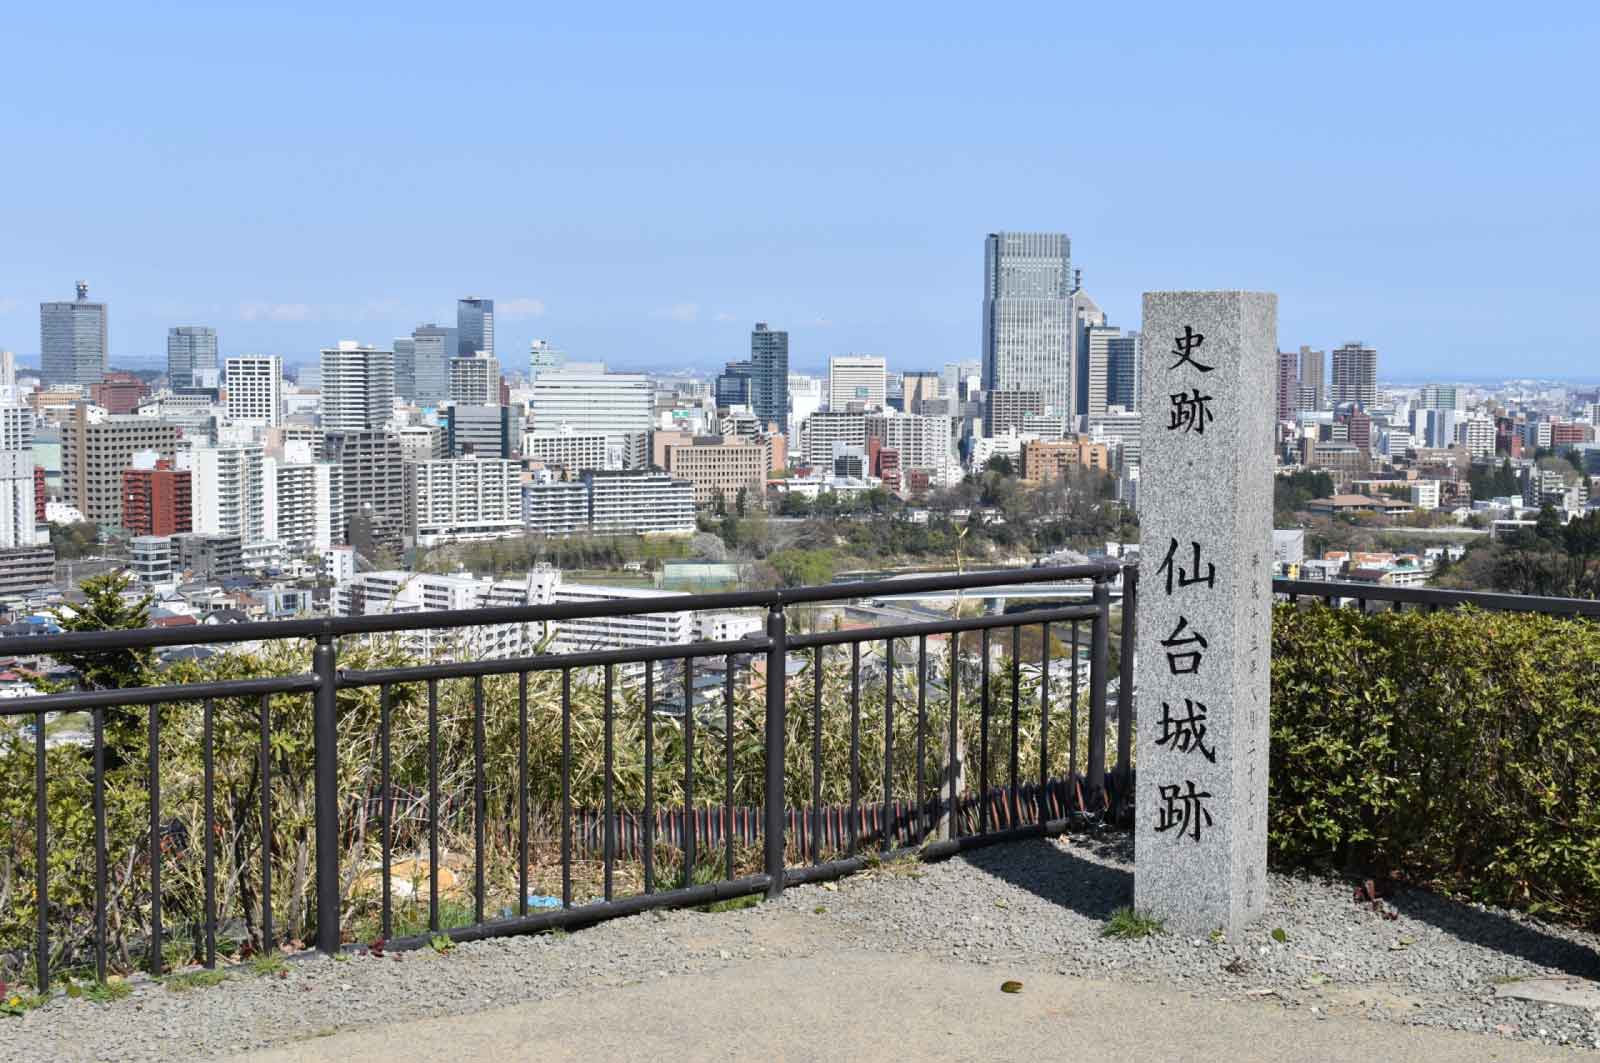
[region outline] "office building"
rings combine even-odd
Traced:
[[[901,408],[905,413],[918,414],[925,413],[924,404],[938,401],[941,397],[941,374],[932,372],[908,372],[903,375],[902,386]]]
[[[155,418],[137,415],[108,416],[97,422],[90,422],[87,406],[79,404],[61,426],[63,493],[66,502],[81,512],[86,520],[108,527],[120,527],[122,522],[122,472],[131,465],[133,456],[140,451],[154,450],[162,457],[173,458],[178,442],[178,429]]]
[[[541,339],[537,339],[530,342],[529,381],[534,381],[544,372],[561,369],[565,363],[564,352]]]
[[[449,398],[452,403],[483,406],[488,405],[498,405],[500,401],[500,371],[498,361],[491,356],[485,355],[455,357],[449,361]]]
[[[1108,407],[1118,407],[1124,410],[1137,410],[1140,405],[1140,391],[1142,376],[1142,337],[1138,331],[1127,331],[1109,338]]]
[[[0,595],[23,594],[49,586],[54,581],[55,553],[50,546],[25,546],[12,549],[0,550]]]
[[[142,400],[150,394],[150,387],[133,373],[113,371],[105,374],[102,379],[89,386],[90,402],[112,414],[130,414],[136,412]]]
[[[1466,449],[1473,458],[1492,458],[1496,451],[1496,434],[1494,421],[1486,417],[1474,417],[1466,420],[1464,432]]]
[[[1419,406],[1426,409],[1450,409],[1459,410],[1464,408],[1463,395],[1458,387],[1454,385],[1428,384],[1421,389],[1418,402]]]
[[[1065,234],[1000,232],[987,235],[985,246],[985,280],[983,304],[983,389],[1038,392],[1051,412],[1072,416],[1076,411],[1076,368],[1073,351],[1077,323],[1073,299],[1078,287],[1070,258],[1070,240]]]
[[[749,405],[760,423],[777,423],[780,432],[787,433],[789,403],[788,392],[789,343],[787,330],[771,330],[765,322],[757,322],[751,334],[750,378],[751,384]]]
[[[694,485],[665,474],[643,471],[608,471],[592,470],[583,473],[582,478],[590,493],[590,527],[595,534],[692,534],[695,529]]]
[[[492,299],[469,297],[457,301],[457,323],[458,345],[456,354],[461,357],[472,357],[480,352],[491,357],[495,354],[494,340],[494,303]]]
[[[25,406],[0,406],[0,449],[11,450],[21,450],[34,447],[36,422],[33,410]]]
[[[515,457],[521,431],[520,417],[512,407],[499,405],[459,404],[453,403],[443,411],[444,456],[451,458],[470,456],[507,459]]]
[[[1330,397],[1333,404],[1356,403],[1364,409],[1376,404],[1377,353],[1375,349],[1356,342],[1343,345],[1332,352],[1332,383]]]
[[[1112,405],[1110,395],[1112,341],[1121,335],[1120,329],[1102,324],[1085,326],[1085,374],[1083,391],[1085,408],[1084,413],[1089,416],[1100,416],[1104,414],[1108,405]]]
[[[89,301],[87,283],[80,280],[76,286],[76,300],[40,303],[41,382],[45,386],[74,385],[86,388],[102,378],[108,369],[107,304]]]
[[[1300,357],[1296,352],[1279,351],[1277,355],[1276,374],[1276,390],[1277,418],[1281,421],[1292,421],[1298,408],[1299,373]]]
[[[861,355],[830,356],[828,364],[828,409],[834,412],[880,410],[886,406],[886,362],[884,357]]]
[[[851,412],[824,410],[812,414],[805,423],[805,453],[808,464],[818,467],[825,467],[831,464],[834,444],[840,443],[865,449],[866,442],[866,413],[859,411]]]
[[[1059,440],[1034,440],[1023,442],[1021,449],[1021,475],[1024,480],[1035,483],[1061,479],[1077,471],[1090,470],[1109,472],[1111,468],[1109,448],[1107,444],[1084,437],[1073,437]]]
[[[689,444],[670,445],[665,448],[665,468],[672,477],[690,482],[694,486],[694,502],[700,506],[712,505],[719,497],[729,511],[734,509],[742,492],[747,506],[758,507],[762,504],[766,479],[771,471],[772,454],[769,442],[718,437],[699,437]]]
[[[1044,414],[1043,398],[1038,391],[1023,391],[1000,389],[988,391],[986,395],[984,431],[987,436],[994,437],[1010,432],[1023,432],[1026,419]]]
[[[1326,353],[1303,345],[1299,349],[1297,410],[1314,411],[1328,409],[1329,397],[1326,382]]]
[[[442,459],[450,456],[445,449],[445,437],[443,428],[438,425],[408,425],[397,430],[403,461],[420,461]]]
[[[243,571],[243,555],[241,543],[238,536],[189,533],[172,536],[171,564],[177,578],[212,583],[240,576]]]
[[[324,348],[321,352],[322,427],[329,432],[359,432],[383,429],[394,417],[395,386],[394,353],[350,341],[341,341],[336,348]]]
[[[542,432],[559,431],[564,424],[580,434],[603,433],[615,443],[632,445],[635,440],[623,438],[649,432],[653,428],[654,388],[647,376],[640,374],[606,373],[603,366],[582,367],[570,364],[564,369],[543,372],[533,383],[530,405],[533,429]]]
[[[568,426],[553,432],[537,431],[524,433],[522,437],[522,457],[548,465],[559,466],[572,474],[590,469],[605,469],[613,467],[608,460],[610,449],[608,437],[603,433],[577,433]]]
[[[165,536],[192,531],[192,470],[173,468],[173,461],[161,459],[151,450],[133,456],[131,467],[124,470],[122,476],[122,526],[135,536]]]
[[[213,375],[218,368],[218,346],[216,329],[204,326],[182,326],[169,328],[167,339],[167,372],[169,385],[174,391],[202,386],[202,381]]]
[[[519,467],[508,460],[469,457],[407,464],[407,532],[419,546],[428,547],[444,542],[492,539],[520,533],[524,527]]]
[[[727,362],[723,372],[713,379],[713,401],[720,410],[738,406],[750,407],[753,390],[751,363],[747,360]]]
[[[405,401],[427,408],[437,407],[448,401],[450,392],[449,364],[458,354],[459,343],[457,329],[428,323],[417,326],[409,338],[395,340],[395,393]]]
[[[228,358],[225,363],[226,417],[231,422],[275,427],[283,422],[283,379],[282,362],[280,356],[245,356]]]
[[[195,533],[237,538],[244,549],[266,541],[267,507],[265,452],[261,444],[235,444],[226,446],[197,448],[192,452],[193,524]]]
[[[810,415],[821,408],[825,396],[824,379],[810,376],[791,374],[788,381],[789,395],[789,416],[787,424],[800,430]],[[795,438],[787,430],[785,438]]]

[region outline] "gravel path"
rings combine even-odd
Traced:
[[[1351,886],[1338,880],[1272,876],[1269,914],[1240,942],[1159,935],[1129,942],[1100,936],[1108,915],[1131,899],[1131,866],[1126,839],[1075,839],[1005,845],[933,865],[893,864],[835,883],[791,889],[779,903],[712,915],[695,912],[656,913],[612,922],[574,934],[516,938],[462,945],[442,956],[425,950],[402,956],[293,961],[283,977],[234,972],[223,985],[183,992],[144,982],[126,999],[105,1005],[61,998],[18,1019],[0,1019],[0,1060],[159,1060],[215,1057],[374,1024],[469,1012],[727,967],[758,958],[823,955],[842,949],[894,952],[1095,977],[1172,985],[1202,997],[1244,998],[1318,1015],[1347,1014],[1586,1047],[1600,1047],[1600,1021],[1589,1010],[1496,997],[1496,989],[1518,978],[1600,975],[1600,939],[1494,910],[1446,902],[1419,892],[1402,893],[1384,904],[1392,919],[1354,903]]]

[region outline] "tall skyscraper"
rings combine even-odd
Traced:
[[[1103,416],[1111,403],[1110,394],[1111,368],[1111,346],[1113,341],[1120,337],[1120,330],[1112,326],[1102,325],[1091,325],[1086,327],[1086,335],[1083,361],[1086,367],[1086,384],[1081,393],[1084,397],[1084,414],[1094,417]]]
[[[494,352],[494,300],[474,297],[459,299],[457,307],[458,356],[469,357],[481,352],[492,356]]]
[[[778,423],[780,432],[788,433],[788,375],[789,347],[787,330],[771,330],[765,322],[757,322],[752,332],[750,366],[751,387],[750,404],[753,412],[764,428],[767,423]]]
[[[1313,411],[1327,408],[1328,398],[1326,383],[1326,356],[1324,351],[1302,345],[1299,349],[1299,377],[1297,409]]]
[[[229,421],[267,426],[278,426],[283,422],[282,365],[280,356],[257,356],[230,357],[225,362],[226,414]]]
[[[87,283],[79,280],[76,286],[76,300],[69,302],[45,302],[40,304],[41,352],[41,378],[46,387],[61,384],[89,385],[99,380],[108,369],[107,304],[89,301]]]
[[[1075,321],[1073,295],[1077,287],[1070,259],[1070,240],[1066,234],[998,232],[986,237],[983,318],[983,385],[986,390],[1038,391],[1053,414],[1071,416],[1076,410],[1076,368],[1073,359]]]
[[[329,432],[354,432],[381,429],[393,418],[395,391],[394,355],[392,351],[378,349],[351,341],[341,341],[336,348],[321,349],[322,427]]]
[[[1343,403],[1358,403],[1364,410],[1376,404],[1376,383],[1377,353],[1375,349],[1353,341],[1332,351],[1332,377],[1331,400],[1336,405]]]
[[[396,390],[401,396],[421,406],[438,407],[449,400],[449,361],[459,355],[460,345],[458,329],[427,323],[415,328],[410,339],[409,378],[410,392],[401,389],[403,371],[401,366],[398,345],[396,353]]]
[[[739,405],[750,406],[753,400],[752,369],[750,360],[728,361],[723,372],[713,379],[713,398],[718,408],[726,408]]]
[[[1297,353],[1280,351],[1277,358],[1276,394],[1277,400],[1277,416],[1280,421],[1292,420],[1297,407],[1300,357]]]
[[[203,326],[181,326],[169,328],[167,340],[167,372],[170,385],[174,390],[201,386],[202,372],[218,369],[218,349],[216,329]]]
[[[1110,365],[1108,388],[1108,406],[1115,406],[1127,411],[1138,410],[1141,381],[1142,337],[1138,331],[1129,331],[1109,340]]]

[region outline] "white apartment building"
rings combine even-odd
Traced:
[[[846,355],[829,357],[828,388],[828,409],[837,412],[848,410],[854,404],[862,410],[883,409],[886,403],[887,381],[886,360],[881,356]]]
[[[581,367],[570,365],[563,369],[542,371],[533,382],[530,406],[532,430],[552,433],[568,425],[576,434],[604,434],[616,442],[623,442],[621,437],[647,433],[653,428],[654,388],[648,377],[641,374],[606,373],[603,366]]]
[[[26,450],[32,447],[36,420],[32,409],[25,406],[0,406],[0,450]]]
[[[33,451],[29,449],[0,449],[0,550],[37,546],[38,530],[36,521],[34,464]]]
[[[613,449],[606,434],[600,432],[578,433],[569,425],[564,425],[555,431],[539,430],[524,432],[521,453],[524,458],[551,464],[556,464],[573,471],[616,468],[611,459]]]
[[[226,398],[225,403],[226,418],[232,422],[271,426],[279,426],[283,420],[283,378],[281,357],[276,356],[244,356],[225,359]]]
[[[503,581],[499,583],[464,575],[444,575],[393,570],[357,574],[334,587],[332,605],[335,616],[393,615],[476,609],[486,606],[547,604],[559,573],[548,570],[535,570],[525,582]],[[545,636],[547,624],[503,624],[408,631],[374,638],[395,638],[410,652],[422,658],[500,659],[527,654]]]
[[[562,537],[589,530],[589,485],[580,481],[558,481],[554,477],[522,485],[522,516],[525,529],[528,533],[553,537]]]
[[[591,471],[583,473],[583,481],[589,488],[590,527],[595,534],[691,534],[696,530],[693,483],[663,474],[631,471]]]
[[[940,468],[950,457],[952,446],[950,417],[907,414],[891,410],[867,415],[865,425],[867,440],[877,439],[884,449],[897,450],[902,470],[928,470]]]
[[[174,539],[169,536],[135,536],[130,539],[130,570],[139,583],[147,588],[176,582]]]
[[[813,466],[823,466],[831,463],[834,445],[839,444],[864,448],[866,444],[866,414],[859,412],[820,411],[811,415],[804,424],[805,434],[805,452],[807,463]]]
[[[694,633],[693,614],[687,610],[665,613],[638,614],[565,620],[555,625],[555,639],[551,648],[553,652],[569,653],[689,643]],[[604,602],[665,596],[670,593],[652,589],[622,588],[562,583],[556,584],[553,601],[558,604],[581,602]]]
[[[1441,491],[1439,482],[1435,480],[1419,480],[1410,482],[1409,489],[1410,502],[1418,509],[1438,509],[1440,504]]]
[[[321,351],[322,428],[331,432],[350,432],[382,429],[393,419],[396,394],[394,352],[363,345],[353,341],[341,341],[336,348],[326,348]]]
[[[265,459],[264,483],[267,494],[266,537],[280,543],[290,555],[322,554],[343,538],[344,499],[343,494],[343,466],[338,464],[295,459],[309,457],[309,446],[291,444],[287,460]]]
[[[505,459],[466,458],[407,463],[407,531],[421,547],[443,542],[491,539],[517,534],[523,530],[522,499],[519,464]]]
[[[498,360],[486,354],[480,353],[470,357],[457,357],[449,360],[449,396],[451,402],[464,405],[490,406],[500,404],[500,370]]]
[[[1466,448],[1473,458],[1492,458],[1496,450],[1496,430],[1494,421],[1486,417],[1471,417],[1464,424],[1464,440]]]
[[[224,447],[196,447],[192,453],[192,520],[195,533],[239,537],[242,548],[267,541],[264,447],[258,443]]]

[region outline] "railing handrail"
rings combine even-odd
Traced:
[[[786,606],[873,597],[885,593],[906,594],[1079,580],[1102,582],[1114,579],[1120,568],[1115,560],[1076,565],[979,571],[955,575],[878,580],[762,591],[667,595],[529,606],[512,606],[228,624],[0,637],[0,656],[151,648],[282,639],[319,638],[494,625],[549,622],[628,615],[710,611],[741,608],[781,609]]]
[[[1403,587],[1345,581],[1300,580],[1275,578],[1272,583],[1273,593],[1314,598],[1344,598],[1451,607],[1469,605],[1488,610],[1547,614],[1551,615],[1600,617],[1600,601],[1595,600],[1488,592],[1449,590],[1421,587]]]

